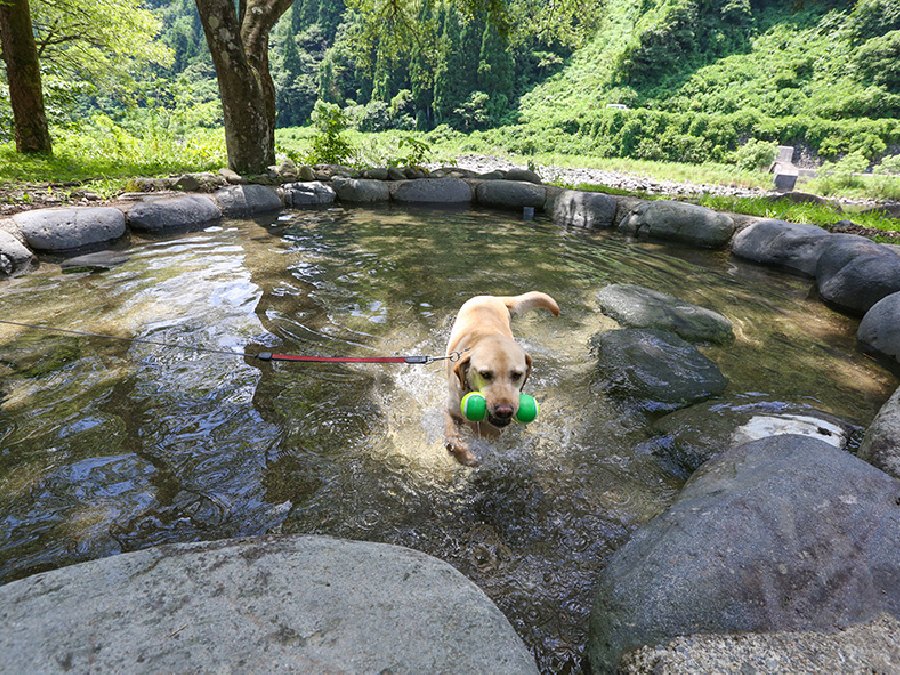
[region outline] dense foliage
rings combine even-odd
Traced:
[[[410,130],[482,131],[486,143],[525,155],[547,152],[685,162],[730,161],[751,169],[764,165],[774,144],[796,144],[810,157],[834,161],[851,154],[888,173],[900,146],[900,5],[898,0],[523,0],[296,0],[270,34],[270,68],[275,81],[277,123],[281,128],[310,124],[318,101],[339,107],[346,122],[361,131]],[[200,128],[220,128],[223,115],[214,71],[193,0],[110,0],[66,3],[32,0],[37,36],[50,37],[48,26],[67,28],[79,38],[48,43],[42,56],[54,124],[95,124],[88,119],[98,109],[129,133],[153,127],[177,138]],[[0,141],[9,138],[9,115],[0,96]]]

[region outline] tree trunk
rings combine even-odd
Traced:
[[[292,0],[241,0],[239,14],[232,0],[195,0],[216,70],[219,89],[223,105],[225,132],[229,167],[240,174],[258,174],[274,163],[275,89],[268,65],[268,35],[275,23],[291,4]]]
[[[16,149],[20,153],[48,153],[52,150],[42,92],[40,66],[32,29],[29,0],[10,0],[0,3],[0,42],[5,63],[14,120]]]

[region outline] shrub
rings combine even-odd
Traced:
[[[873,169],[873,173],[884,175],[900,175],[900,153],[884,157],[878,165]]]
[[[777,150],[777,144],[752,138],[732,154],[732,160],[739,169],[749,171],[759,170],[768,168],[773,162],[775,158]]]
[[[312,140],[312,149],[308,158],[308,163],[330,163],[339,164],[348,161],[353,154],[353,147],[342,135],[349,125],[347,117],[338,105],[327,103],[320,100],[315,103],[312,115],[313,123],[317,131]]]

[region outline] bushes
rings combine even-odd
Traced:
[[[773,163],[777,150],[777,144],[758,140],[759,139],[752,138],[735,152],[733,156],[734,163],[741,169],[750,171],[768,168]]]

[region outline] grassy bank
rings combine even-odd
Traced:
[[[186,136],[149,126],[142,135],[100,119],[77,129],[54,129],[54,155],[33,157],[16,154],[11,144],[0,146],[0,186],[49,185],[52,191],[90,190],[105,198],[126,190],[128,179],[137,176],[158,176],[217,169],[226,164],[222,130],[199,129]],[[520,166],[544,166],[565,169],[593,169],[629,174],[637,179],[748,187],[770,188],[773,177],[761,171],[743,171],[730,164],[709,162],[694,164],[549,153],[526,156],[507,152],[490,134],[463,134],[441,130],[427,134],[395,131],[367,134],[351,130],[344,133],[356,151],[352,162],[360,166],[403,165],[413,163],[412,150],[400,142],[407,137],[426,142],[429,150],[423,160],[451,165],[465,154],[500,156]],[[877,214],[845,213],[828,205],[798,204],[790,201],[705,195],[697,202],[715,209],[829,226],[848,218],[862,226],[887,231],[900,231],[898,220]],[[798,184],[798,189],[828,196],[900,199],[900,176],[854,176],[816,179]],[[311,151],[314,131],[308,127],[276,130],[277,152],[303,161]],[[616,188],[600,186],[578,186],[613,193],[627,192]]]

